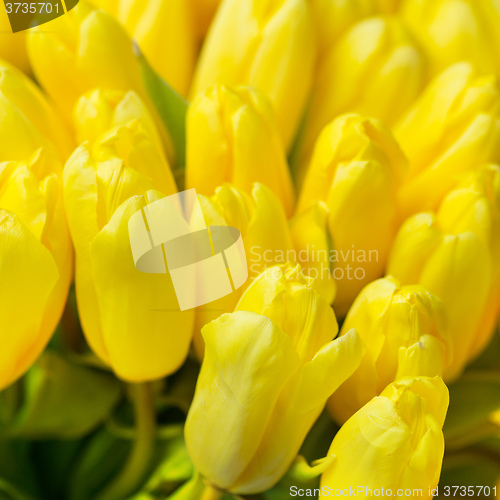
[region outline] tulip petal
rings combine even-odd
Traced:
[[[2,322],[1,329],[3,333],[0,366],[0,389],[17,379],[28,366],[39,355],[51,336],[53,330],[41,329],[48,299],[59,277],[58,269],[51,254],[19,220],[14,214],[1,209],[0,214],[0,281],[3,285],[0,289],[0,317]]]
[[[206,346],[205,356],[194,399],[187,419],[185,431],[187,445],[190,456],[200,472],[220,487],[227,488],[231,487],[248,465],[249,461],[256,453],[281,392],[286,383],[299,366],[300,362],[289,338],[268,318],[251,312],[239,311],[229,315],[224,315],[204,327],[203,334]]]
[[[145,206],[145,199],[140,196],[134,196],[118,207],[108,223],[90,243],[90,260],[94,285],[102,329],[103,342],[108,352],[110,364],[121,378],[136,382],[160,378],[177,370],[186,358],[192,334],[193,311],[180,311],[175,291],[169,274],[153,274],[140,272],[135,267],[130,244],[128,221],[132,215]]]

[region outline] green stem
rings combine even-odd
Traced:
[[[222,498],[223,492],[220,490],[208,484],[206,484],[203,492],[200,498],[200,500],[219,500]]]
[[[126,463],[124,467],[117,477],[110,483],[98,497],[98,500],[123,500],[133,493],[140,487],[151,464],[152,456],[154,451],[156,430],[156,419],[151,384],[146,382],[138,384],[130,384],[134,407],[136,432],[134,444]]]

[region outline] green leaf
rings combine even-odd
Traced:
[[[339,428],[333,421],[326,408],[321,414],[307,435],[299,452],[307,461],[312,462],[326,456],[330,447],[332,441],[339,429]]]
[[[134,496],[129,500],[136,500],[166,498],[184,488],[188,491],[195,488],[193,479],[195,472],[194,467],[187,453],[184,440],[182,432],[172,439],[165,440],[159,443],[156,454],[157,460],[157,465],[152,475],[140,492]],[[189,483],[193,483],[189,486],[186,485]]]
[[[23,401],[19,409],[9,421],[2,428],[1,435],[8,437],[18,437],[34,439],[63,438],[76,438],[87,434],[99,425],[108,415],[117,402],[121,392],[119,381],[109,374],[73,364],[54,351],[47,349],[42,356],[32,367],[22,380],[24,393]],[[0,400],[6,396],[1,392]]]
[[[185,481],[191,478],[194,472],[194,468],[187,451],[182,433],[175,438],[164,442],[161,451],[163,459],[157,468],[148,484],[151,489],[156,489],[161,483]]]
[[[467,371],[473,371],[496,370],[498,369],[498,361],[500,358],[500,333],[497,328],[489,344],[481,354],[478,358],[477,358],[467,367]]]
[[[172,408],[179,408],[186,416],[188,412],[193,399],[195,390],[200,368],[199,364],[189,359],[188,358],[179,371],[172,375],[168,378],[167,391],[158,396],[158,402],[161,409]]]
[[[4,500],[38,500],[40,497],[40,488],[32,462],[31,457],[31,444],[17,441],[8,441],[0,440],[0,499]]]
[[[145,57],[136,43],[134,41],[134,50],[139,61],[141,69],[143,81],[147,91],[169,133],[172,140],[176,156],[176,166],[183,168],[185,164],[186,127],[185,125],[188,102],[183,98],[167,83],[155,72]]]
[[[123,466],[131,447],[131,441],[118,438],[110,433],[107,428],[102,428],[91,437],[77,461],[75,461],[74,468],[70,478],[69,485],[68,496],[69,500],[92,500],[96,495]]]
[[[493,487],[497,482],[500,475],[500,455],[493,452],[486,446],[481,445],[479,446],[474,446],[456,453],[447,454],[444,459],[441,477],[439,484],[441,491],[444,486],[470,486],[477,485]]]
[[[3,478],[0,478],[0,500],[36,500],[36,497],[33,497],[22,491]]]
[[[450,404],[446,421],[443,429],[448,450],[461,448],[483,439],[488,436],[498,433],[498,426],[491,419],[492,413],[500,409],[500,374],[492,372],[467,372],[459,380],[450,386]]]

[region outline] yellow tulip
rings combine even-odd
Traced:
[[[500,158],[500,148],[499,89],[495,76],[477,76],[472,66],[467,63],[459,63],[449,68],[442,73],[431,83],[397,126],[395,134],[410,162],[408,174],[401,189],[399,196],[405,217],[420,211],[436,209],[443,196],[454,186],[464,172],[475,168],[483,163]]]
[[[2,111],[0,118],[0,160],[5,161],[18,161],[27,162],[36,150],[43,147],[44,155],[53,157],[54,170],[58,170],[70,155],[73,148],[73,142],[67,129],[53,110],[40,90],[30,79],[6,62],[0,60],[0,107]]]
[[[452,380],[460,374],[466,364],[480,352],[491,338],[499,303],[498,267],[500,225],[499,220],[500,179],[498,166],[487,166],[477,172],[473,172],[459,187],[448,194],[441,204],[436,214],[429,212],[418,214],[409,218],[402,226],[395,241],[388,265],[388,272],[407,284],[419,282],[443,301],[453,347],[453,361],[444,374],[446,379]]]
[[[141,78],[139,64],[134,54],[131,40],[121,26],[109,15],[101,10],[94,10],[82,0],[76,7],[66,14],[51,21],[42,27],[32,28],[28,39],[28,51],[33,70],[38,81],[70,121],[73,109],[78,98],[87,91],[98,87],[125,91],[134,90],[144,99],[145,93]]]
[[[24,373],[43,351],[58,323],[64,308],[72,276],[73,262],[72,248],[62,203],[62,191],[60,182],[42,151],[37,150],[27,163],[17,162],[0,162],[0,321],[3,334],[0,355],[0,390],[16,380]]]
[[[255,181],[264,184],[274,191],[283,204],[288,216],[292,213],[294,201],[293,187],[285,154],[271,105],[262,93],[247,87],[239,87],[232,89],[222,86],[216,86],[199,94],[189,107],[186,126],[187,140],[186,184],[188,188],[195,188],[199,194],[212,195],[217,187],[227,182],[249,193]]]
[[[28,75],[30,72],[30,65],[26,48],[26,32],[11,33],[11,27],[6,10],[2,8],[0,11],[0,31],[2,35],[0,38],[0,58],[4,59]]]
[[[199,196],[206,224],[210,226],[226,225],[236,227],[241,232],[247,258],[249,282],[257,276],[265,269],[278,264],[282,264],[293,258],[293,245],[284,210],[278,199],[268,188],[263,185],[256,183],[249,195],[230,185],[225,185],[216,189],[215,195],[211,197]],[[204,325],[217,318],[223,313],[232,312],[245,288],[243,287],[218,300],[197,308],[196,313],[194,335],[194,345],[199,358],[203,358],[204,345],[201,330]]]
[[[356,368],[362,354],[362,345],[355,331],[334,341],[337,325],[333,311],[314,289],[311,281],[301,277],[300,268],[285,266],[269,269],[259,276],[246,291],[234,313],[224,315],[205,326],[202,332],[207,347],[193,401],[186,421],[185,436],[188,452],[196,468],[216,487],[238,494],[250,494],[264,491],[274,485],[286,471],[295,457],[307,433],[321,412],[328,397]]]
[[[209,31],[203,47],[191,90],[192,97],[204,90],[217,84],[233,86],[240,85],[249,85],[258,89],[267,95],[274,105],[279,126],[285,146],[289,147],[297,129],[312,82],[316,52],[315,36],[311,9],[307,0],[253,0],[245,2],[238,0],[223,0]]]
[[[189,0],[172,0],[164,1],[160,0],[145,2],[141,0],[90,0],[96,7],[103,9],[114,17],[123,25],[130,37],[136,41],[156,72],[175,89],[183,95],[187,94],[193,71],[197,52],[197,42],[195,21]]]
[[[83,329],[89,343],[98,356],[112,368],[123,379],[136,382],[160,378],[175,371],[183,362],[187,354],[191,338],[193,315],[192,311],[180,311],[169,274],[150,274],[137,271],[132,256],[127,223],[131,215],[162,195],[152,190],[159,186],[167,186],[166,195],[177,192],[170,173],[165,170],[166,162],[157,156],[157,151],[151,151],[147,157],[158,160],[156,164],[138,161],[134,152],[134,141],[122,145],[111,129],[111,138],[105,136],[101,149],[92,148],[100,153],[95,157],[86,143],[75,151],[64,168],[64,194],[65,206],[76,255],[76,275],[75,280],[78,308]],[[121,147],[130,148],[126,157],[117,156]],[[165,324],[169,325],[170,330],[165,331]]]
[[[175,181],[167,159],[164,154],[161,140],[153,119],[136,93],[132,91],[127,92],[95,90],[83,96],[77,101],[74,113],[74,128],[79,142],[89,141],[89,147],[95,159],[101,161],[113,156],[121,158],[127,166],[153,179],[155,188],[165,194],[176,192]]]
[[[339,115],[349,112],[355,112],[379,119],[391,127],[418,95],[422,87],[424,67],[421,55],[402,25],[396,18],[384,17],[374,17],[359,22],[343,35],[321,59],[297,152],[294,161],[298,169],[297,176],[300,183],[304,175],[304,170],[311,156],[314,144],[324,126]]]
[[[444,440],[442,429],[449,402],[448,391],[441,378],[414,377],[402,379],[388,386],[381,395],[373,399],[348,420],[336,435],[327,455],[335,455],[332,463],[323,474],[321,480],[321,498],[330,498],[331,491],[353,488],[360,500],[377,496],[394,496],[429,499],[433,497],[432,491],[439,481],[444,451]]]
[[[359,367],[329,400],[328,408],[338,422],[343,423],[369,401],[380,394],[387,385],[405,376],[442,376],[444,369],[450,363],[452,355],[451,345],[445,325],[444,311],[441,301],[420,285],[401,286],[397,280],[391,277],[387,277],[372,282],[363,289],[351,308],[342,326],[341,335],[346,334],[352,327],[357,330],[367,349]]]
[[[457,187],[448,194],[442,203],[438,212],[438,223],[447,230],[456,234],[470,231],[477,235],[489,249],[492,260],[492,267],[491,286],[483,313],[473,341],[469,348],[468,359],[472,359],[482,351],[490,341],[495,329],[495,323],[500,307],[500,166],[487,164],[467,175]]]
[[[397,214],[396,193],[406,166],[405,158],[388,130],[379,121],[352,114],[340,117],[325,128],[317,142],[298,205],[299,214],[317,201],[324,201],[328,207],[327,225],[331,242],[330,260],[338,289],[334,306],[337,313],[343,316],[361,289],[370,282],[382,276],[390,246],[397,229]]]
[[[149,137],[161,151],[161,140],[153,118],[144,103],[134,91],[122,91],[103,89],[94,89],[81,96],[76,103],[73,113],[73,123],[78,145],[87,140],[92,143],[96,142],[100,137],[111,129],[118,126],[126,126],[131,128],[139,123]]]
[[[436,74],[445,69],[452,64],[463,61],[467,61],[473,64],[483,73],[494,73],[499,71],[498,57],[500,48],[500,37],[498,33],[498,24],[500,20],[500,9],[494,0],[402,0],[401,15],[424,51],[430,63],[431,74]]]

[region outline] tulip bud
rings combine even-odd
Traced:
[[[50,21],[51,32],[46,31],[38,27],[32,29],[28,38],[28,51],[37,80],[52,98],[68,121],[72,119],[74,107],[78,98],[87,92],[96,88],[117,90],[123,92],[134,91],[146,105],[154,119],[166,151],[171,159],[175,158],[172,139],[145,88],[140,63],[134,52],[132,41],[122,27],[112,16],[101,10],[95,10],[83,1],[66,14]]]
[[[219,83],[230,86],[247,85],[257,88],[268,96],[273,103],[282,137],[287,149],[290,145],[299,123],[312,81],[316,51],[314,29],[311,9],[307,0],[271,0],[242,2],[238,0],[223,0],[208,33],[195,74],[191,92],[192,98],[202,91]]]
[[[431,490],[435,488],[439,480],[444,452],[444,440],[442,429],[449,402],[448,391],[441,378],[414,377],[402,379],[388,386],[380,396],[374,398],[347,421],[336,435],[327,455],[335,455],[335,459],[323,474],[321,480],[321,498],[328,498],[324,493],[325,489],[340,490],[352,488],[357,491],[357,497],[363,499],[379,496],[395,496],[398,489],[408,498],[432,499]]]
[[[73,123],[78,144],[88,140],[92,144],[96,142],[100,136],[117,126],[126,126],[130,128],[138,123],[151,140],[161,149],[161,140],[154,121],[147,108],[135,91],[126,92],[113,90],[95,89],[86,93],[78,99],[73,112]]]
[[[0,62],[0,106],[3,112],[0,118],[0,148],[2,160],[28,162],[33,153],[40,148],[43,148],[45,158],[51,156],[54,164],[53,170],[59,170],[73,149],[73,142],[66,128],[55,113],[38,87],[28,78],[17,69],[4,62]]]
[[[196,28],[193,14],[188,0],[172,0],[156,2],[152,2],[121,0],[112,1],[106,0],[91,0],[96,7],[103,9],[119,21],[124,27],[130,37],[136,41],[156,72],[167,82],[181,94],[186,96],[193,71],[197,52]]]
[[[206,225],[212,226],[225,225],[235,227],[240,230],[245,250],[248,268],[248,283],[264,270],[277,264],[282,264],[293,258],[293,246],[284,211],[282,206],[277,198],[270,189],[260,184],[256,183],[253,187],[250,195],[230,185],[225,185],[216,189],[215,195],[210,198],[199,196]],[[197,308],[194,333],[194,345],[199,358],[203,358],[204,345],[201,330],[203,326],[223,314],[233,311],[245,288],[245,285],[222,298]]]
[[[217,86],[199,94],[189,108],[187,119],[187,152],[186,187],[195,188],[199,194],[212,195],[217,187],[227,182],[247,192],[251,192],[254,182],[265,184],[276,194],[283,204],[286,213],[290,215],[293,209],[294,199],[293,188],[285,154],[271,105],[263,94],[253,89],[242,87],[232,89],[222,86]]]
[[[409,160],[409,170],[399,195],[400,200],[405,217],[422,210],[435,210],[443,197],[456,183],[464,172],[474,169],[481,164],[500,157],[500,149],[499,89],[495,76],[477,76],[469,63],[459,63],[449,68],[442,73],[431,83],[397,126],[395,134]]]
[[[388,272],[407,284],[419,283],[443,300],[448,325],[453,345],[453,361],[444,373],[446,379],[452,380],[460,374],[466,364],[482,350],[491,337],[498,308],[498,270],[499,240],[498,206],[500,182],[499,169],[495,166],[486,166],[478,172],[473,172],[463,184],[448,194],[441,204],[437,213],[423,213],[410,217],[402,226],[395,240],[388,265]]]
[[[362,352],[362,345],[355,330],[340,339],[332,341],[336,332],[336,320],[332,310],[294,266],[285,266],[269,269],[259,276],[246,291],[234,313],[224,315],[204,327],[202,332],[207,347],[193,401],[186,421],[185,436],[188,452],[196,468],[213,484],[221,489],[240,494],[250,494],[264,491],[274,485],[286,471],[295,457],[307,433],[321,412],[328,397],[357,368]]]
[[[343,35],[321,59],[296,158],[299,183],[303,177],[306,165],[311,156],[314,144],[324,126],[339,115],[349,112],[355,112],[379,119],[391,127],[418,95],[423,84],[423,62],[419,52],[402,25],[396,18],[375,17],[359,22]]]
[[[0,164],[0,241],[0,284],[0,328],[4,333],[0,353],[0,390],[21,377],[43,351],[59,321],[65,304],[72,275],[73,261],[72,248],[63,208],[60,182],[55,174],[51,172],[51,163],[47,162],[43,150],[37,150],[28,163],[6,162]]]
[[[139,64],[134,55],[132,43],[124,30],[113,18],[103,11],[92,9],[86,2],[81,2],[67,14],[50,21],[50,32],[38,27],[32,28],[28,41],[28,52],[33,69],[38,81],[59,107],[67,118],[70,119],[76,100],[88,90],[98,87],[127,91],[133,89],[144,99],[145,93],[141,80]]]
[[[74,127],[79,141],[91,141],[89,146],[95,159],[102,161],[112,157],[119,157],[125,162],[127,166],[153,179],[155,188],[167,195],[177,192],[174,178],[167,159],[164,154],[160,138],[153,120],[147,109],[134,91],[125,92],[93,90],[79,99],[75,107],[74,118]]]
[[[95,159],[85,143],[69,159],[64,171],[64,195],[66,211],[76,254],[76,274],[75,281],[80,318],[85,335],[93,351],[123,379],[136,382],[157,379],[174,372],[183,362],[187,354],[192,334],[193,311],[179,311],[177,298],[169,274],[142,273],[136,269],[132,255],[129,236],[128,221],[133,214],[162,195],[152,189],[159,184],[165,184],[165,173],[160,167],[139,162],[133,163],[139,170],[131,169],[126,160],[110,153]],[[171,326],[165,331],[165,323]],[[133,158],[133,150],[128,157]]]
[[[338,325],[332,309],[317,291],[317,284],[315,280],[303,275],[303,270],[299,264],[288,263],[283,265],[268,268],[255,279],[242,296],[236,307],[235,311],[252,311],[267,317],[279,326],[292,340],[302,362],[306,363],[311,360],[319,349],[338,334]],[[304,326],[304,319],[307,313],[311,313],[310,324]]]
[[[387,385],[400,378],[407,376],[419,375],[432,377],[442,375],[445,367],[450,363],[452,355],[451,346],[445,326],[443,305],[438,298],[419,285],[402,286],[391,276],[372,282],[361,291],[350,310],[342,327],[341,336],[353,328],[357,330],[367,349],[359,367],[329,400],[328,408],[338,422],[343,423],[369,401],[380,394]]]
[[[496,61],[498,44],[500,40],[498,33],[499,13],[494,1],[488,0],[404,0],[402,4],[401,15],[424,51],[426,56],[429,60],[431,74],[437,74],[453,64],[462,61],[469,61],[483,73],[495,73],[500,69]]]
[[[496,319],[500,306],[500,167],[496,165],[485,165],[466,176],[458,186],[446,196],[441,205],[438,214],[438,223],[447,230],[456,234],[471,231],[479,237],[488,248],[491,256],[492,266],[491,286],[481,319],[468,355],[468,359],[473,359],[484,349],[491,339],[494,332]]]
[[[324,201],[328,208],[327,225],[331,242],[330,260],[333,264],[333,274],[338,288],[335,303],[336,313],[343,316],[363,286],[383,275],[386,260],[397,226],[396,192],[405,168],[405,159],[394,139],[381,122],[351,114],[338,118],[325,128],[317,142],[314,153],[299,201],[298,214],[317,201]]]

